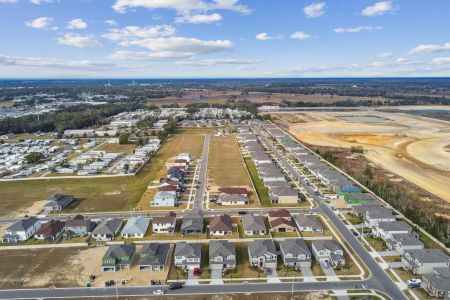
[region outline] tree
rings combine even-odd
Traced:
[[[25,158],[28,164],[35,164],[42,160],[44,157],[42,153],[38,152],[30,152]]]
[[[122,133],[121,135],[120,133],[119,140],[119,144],[127,144],[129,141],[129,133]]]

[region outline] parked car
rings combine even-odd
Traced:
[[[239,211],[238,214],[240,215],[244,215],[248,213],[245,211]]]
[[[418,288],[420,287],[422,282],[421,279],[409,279],[407,282],[408,286],[411,288]]]
[[[324,269],[328,269],[329,267],[329,263],[325,261],[321,263],[321,264]]]
[[[194,267],[193,274],[195,276],[200,276],[201,275],[201,271],[200,268],[196,267],[195,269]]]
[[[169,285],[169,289],[172,290],[177,289],[181,289],[183,286],[183,284],[179,283],[172,283]]]
[[[153,295],[162,295],[166,292],[165,291],[161,289],[158,289],[153,291]]]
[[[271,275],[272,273],[272,269],[270,268],[266,268],[266,273],[267,275]]]

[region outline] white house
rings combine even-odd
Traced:
[[[41,227],[41,223],[38,219],[34,217],[30,217],[30,218],[19,221],[12,225],[6,229],[6,234],[2,238],[2,242],[5,243],[20,242],[25,241],[32,237]]]

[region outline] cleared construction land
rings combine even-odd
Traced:
[[[227,136],[215,136],[211,137],[208,164],[208,171],[209,187],[211,191],[217,191],[221,187],[245,187],[249,192],[250,205],[257,203],[257,197],[243,159],[241,155],[235,134],[231,134]]]
[[[202,133],[209,132],[209,129],[181,129],[168,139],[158,152],[141,170],[137,175],[104,178],[56,179],[45,179],[21,181],[0,181],[0,216],[13,216],[39,213],[43,206],[45,200],[53,193],[74,194],[77,202],[64,212],[80,212],[113,211],[129,210],[130,206],[135,207],[142,197],[150,182],[158,179],[165,171],[165,162],[180,152],[189,152],[193,155],[198,157],[201,153],[203,142]],[[20,190],[20,197],[17,196]]]
[[[400,113],[391,113],[376,111],[362,111],[352,114],[341,112],[314,112],[292,113],[278,113],[272,115],[274,122],[285,128],[298,139],[309,144],[323,146],[349,148],[359,146],[364,148],[364,155],[372,162],[388,171],[398,175],[406,179],[450,203],[450,191],[447,186],[450,181],[450,123],[443,121]]]

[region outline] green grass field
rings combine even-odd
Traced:
[[[263,181],[258,175],[258,173],[255,165],[250,157],[244,157],[244,162],[246,163],[251,179],[252,180],[259,198],[262,206],[271,206],[272,204],[270,200],[268,190]]]

